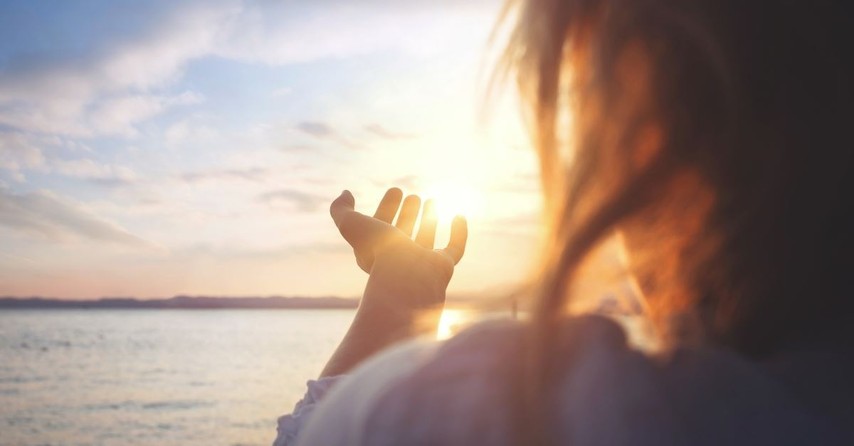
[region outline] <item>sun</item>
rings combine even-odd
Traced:
[[[476,218],[481,213],[484,203],[484,195],[476,188],[466,182],[445,179],[435,182],[425,189],[424,197],[427,199],[433,199],[438,220],[444,223],[450,222],[455,216],[460,215],[469,219]]]

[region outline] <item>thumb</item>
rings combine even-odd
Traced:
[[[343,237],[354,249],[364,245],[365,240],[370,231],[370,219],[359,213],[354,210],[355,199],[349,191],[344,190],[339,197],[334,200],[330,206],[330,214],[340,233]]]
[[[344,190],[330,205],[330,214],[334,222],[339,229],[340,230],[347,215],[354,212],[355,200],[352,194],[348,190]]]

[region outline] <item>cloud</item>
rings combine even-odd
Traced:
[[[363,127],[364,130],[376,136],[389,140],[394,140],[411,139],[416,137],[416,135],[409,133],[402,133],[391,131],[382,126],[378,124],[374,123],[375,124],[370,124]]]
[[[26,134],[21,132],[0,132],[0,168],[9,172],[18,181],[24,181],[23,171],[32,170],[44,173],[54,173],[66,176],[109,185],[130,183],[137,179],[136,174],[128,167],[103,164],[91,159],[82,158],[74,159],[61,159],[54,157],[45,157],[45,151],[40,147],[46,147],[53,151],[60,150],[65,150],[70,153],[89,154],[94,151],[84,144],[70,140]]]
[[[127,32],[98,36],[97,43],[61,53],[33,51],[14,53],[5,58],[0,73],[0,123],[22,130],[76,136],[89,136],[101,134],[132,135],[134,125],[166,109],[157,93],[177,83],[190,62],[207,57],[216,57],[240,62],[283,65],[333,58],[344,58],[379,52],[392,51],[419,54],[441,51],[462,33],[471,32],[472,23],[489,23],[484,15],[490,9],[448,1],[443,7],[408,1],[400,2],[281,2],[224,0],[215,2],[170,2],[167,8],[131,19],[132,9],[127,12],[112,11],[115,23],[130,22]],[[121,113],[110,113],[116,106]]]
[[[70,239],[83,239],[133,247],[151,247],[152,244],[132,234],[120,226],[102,219],[83,209],[78,205],[45,191],[20,194],[13,193],[6,190],[0,190],[0,225],[18,232],[55,241],[66,241]]]
[[[337,134],[328,124],[321,122],[305,121],[297,124],[295,128],[311,136],[322,139],[336,136]]]
[[[147,95],[129,95],[105,100],[88,113],[88,127],[97,134],[106,135],[135,136],[137,132],[134,125],[149,119],[172,107],[197,104],[203,102],[203,96],[188,90],[180,94],[173,96]]]
[[[314,212],[323,207],[330,201],[328,197],[317,195],[294,189],[278,189],[280,190],[269,191],[258,196],[259,201],[266,203],[270,205],[275,205],[282,202],[293,207],[300,212]]]
[[[163,133],[163,137],[167,145],[173,147],[183,143],[199,144],[201,142],[207,142],[216,141],[220,135],[219,131],[213,127],[203,123],[204,119],[200,119],[194,116],[189,117],[191,118],[183,119],[170,125]]]
[[[0,169],[9,171],[16,180],[23,181],[23,170],[33,170],[44,173],[54,173],[74,178],[83,179],[106,184],[129,183],[137,179],[136,174],[128,167],[103,164],[91,159],[82,158],[74,159],[61,159],[54,157],[45,157],[45,151],[40,147],[46,147],[53,151],[60,150],[65,150],[70,153],[89,154],[94,151],[84,144],[59,138],[32,135],[14,132],[0,132]]]
[[[4,61],[0,75],[0,124],[26,131],[78,136],[89,136],[101,134],[128,134],[131,126],[187,99],[187,93],[176,96],[154,94],[154,90],[162,88],[177,80],[188,62],[212,53],[221,23],[240,11],[239,4],[217,3],[173,6],[167,14],[157,14],[141,33],[105,36],[79,54],[29,53],[13,54]]]
[[[107,185],[119,185],[134,183],[138,178],[135,172],[130,168],[123,166],[119,166],[100,163],[90,159],[76,159],[74,160],[55,160],[51,162],[51,170],[58,173],[69,177],[87,180],[97,183]]]
[[[310,136],[321,140],[325,140],[339,144],[347,148],[358,150],[363,148],[362,145],[342,135],[329,125],[323,122],[315,121],[304,121],[299,123],[295,127],[296,129]],[[300,147],[298,145],[294,147]]]
[[[327,255],[352,255],[352,249],[345,241],[336,239],[331,241],[318,240],[263,248],[255,248],[242,246],[238,247],[225,247],[202,243],[189,246],[172,252],[173,256],[181,259],[185,258],[190,259],[206,258],[219,259],[245,259],[268,260],[279,260],[290,257],[312,254]]]
[[[215,50],[219,56],[231,59],[275,65],[310,62],[321,59],[344,58],[379,52],[392,51],[416,54],[436,53],[442,51],[462,33],[471,32],[473,23],[489,27],[493,19],[490,8],[483,8],[485,2],[461,2],[448,0],[437,2],[397,1],[393,2],[365,1],[354,2],[346,1],[278,2],[255,1],[247,3],[245,8],[222,28],[220,46]]]
[[[20,175],[21,170],[42,167],[45,163],[45,158],[40,148],[35,145],[24,133],[18,132],[0,132],[0,169],[8,170],[15,174]]]
[[[192,183],[204,181],[210,181],[231,180],[235,179],[249,181],[262,181],[270,174],[270,170],[263,168],[254,167],[256,168],[236,169],[226,169],[184,173],[179,176],[181,180]]]
[[[136,125],[153,117],[172,107],[195,104],[202,102],[202,97],[194,92],[186,91],[176,95],[131,94],[105,97],[94,103],[65,104],[69,107],[56,107],[52,104],[34,102],[22,102],[9,105],[0,100],[0,124],[31,133],[79,137],[108,136],[120,136],[131,137],[137,134]]]

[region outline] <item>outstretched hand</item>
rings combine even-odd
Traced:
[[[455,217],[451,226],[450,241],[444,249],[434,249],[437,219],[433,200],[426,200],[421,213],[419,229],[413,240],[412,236],[421,210],[421,199],[416,195],[409,195],[404,200],[402,191],[397,188],[391,188],[386,192],[373,217],[369,217],[354,210],[355,200],[350,191],[345,191],[330,205],[330,213],[342,236],[353,248],[357,263],[365,272],[371,273],[377,258],[388,256],[420,270],[412,272],[434,274],[436,279],[448,283],[453,272],[454,265],[458,263],[464,254],[467,237],[467,224],[465,219],[460,216]],[[392,224],[396,215],[398,219]]]
[[[347,373],[369,356],[398,341],[411,337],[436,332],[447,286],[453,273],[454,267],[464,254],[467,237],[467,222],[461,217],[456,217],[451,224],[450,242],[444,249],[434,249],[437,220],[433,202],[427,199],[424,205],[417,234],[412,238],[421,208],[421,199],[413,194],[404,199],[401,189],[393,188],[387,191],[372,218],[355,211],[355,199],[349,191],[345,191],[330,205],[330,213],[341,234],[353,248],[358,265],[370,275],[357,312],[348,332],[320,376],[334,376]]]

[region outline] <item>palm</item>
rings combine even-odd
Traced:
[[[465,220],[460,217],[455,218],[452,224],[449,244],[445,249],[433,250],[437,221],[433,204],[430,199],[425,202],[418,231],[413,241],[412,235],[419,216],[421,201],[418,196],[411,195],[403,199],[402,190],[393,187],[386,192],[380,203],[374,216],[370,217],[354,211],[355,199],[347,190],[333,202],[330,208],[331,215],[343,237],[353,247],[357,262],[361,269],[370,273],[376,254],[387,249],[426,259],[443,265],[451,272],[454,266],[461,258],[464,252],[467,236],[467,228]],[[392,224],[396,215],[398,219]]]

